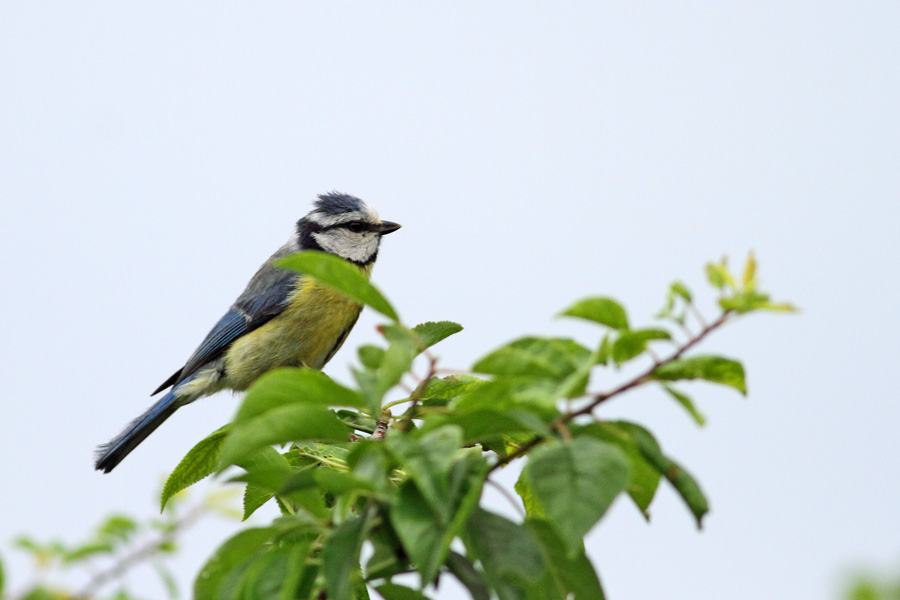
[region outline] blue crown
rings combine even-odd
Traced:
[[[328,215],[336,215],[348,212],[360,211],[364,206],[363,201],[354,196],[333,191],[326,194],[322,194],[318,196],[318,200],[314,202],[315,209],[318,211]]]

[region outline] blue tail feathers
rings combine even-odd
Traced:
[[[96,455],[95,469],[108,473],[114,468],[136,447],[179,408],[180,404],[175,394],[177,388],[170,391],[143,414],[132,422],[125,430],[109,442],[98,447]]]

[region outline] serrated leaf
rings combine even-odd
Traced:
[[[629,477],[629,468],[627,458],[617,446],[588,437],[579,437],[566,444],[554,443],[539,447],[529,453],[529,461],[523,472],[537,501],[544,509],[548,520],[558,531],[566,546],[568,557],[574,557],[583,547],[583,537],[602,517],[613,501],[626,488]]]
[[[327,596],[329,600],[350,600],[358,575],[360,550],[370,527],[368,514],[349,519],[334,529],[326,540],[322,552],[323,567],[326,579]]]
[[[179,463],[167,479],[161,495],[161,513],[170,498],[174,495],[215,472],[218,464],[221,447],[231,427],[229,423],[215,431],[195,445]]]
[[[583,319],[598,323],[617,330],[629,328],[628,321],[624,308],[617,301],[604,297],[591,297],[577,302],[562,312],[559,316],[569,316]]]
[[[260,416],[239,423],[235,423],[222,448],[220,460],[220,468],[236,463],[253,452],[268,445],[305,441],[344,442],[349,439],[350,429],[339,420],[334,413],[327,409],[316,406],[300,405],[288,405],[270,410]]]
[[[649,340],[671,340],[671,335],[668,331],[661,329],[642,329],[631,331],[623,331],[615,341],[612,346],[612,357],[617,364],[622,364],[643,354],[647,349]]]
[[[667,385],[663,384],[663,388],[668,392],[670,396],[678,402],[689,414],[698,426],[704,426],[706,422],[704,415],[699,412],[690,397]]]
[[[560,382],[573,373],[590,358],[591,351],[570,339],[526,337],[517,340],[492,352],[478,361],[472,371],[496,375],[521,376],[550,379]]]
[[[283,368],[266,373],[250,387],[234,419],[235,424],[257,417],[271,410],[282,407],[296,405],[309,405],[318,407],[337,406],[360,408],[366,406],[364,398],[357,392],[335,382],[321,371],[303,368]]]
[[[259,508],[274,497],[274,493],[267,488],[249,483],[245,487],[243,498],[243,508],[242,521],[245,521]]]
[[[688,358],[681,358],[655,368],[652,378],[662,381],[695,380],[699,379],[732,387],[744,395],[747,393],[743,367],[740,362],[719,356],[709,355],[701,355]]]
[[[277,266],[313,277],[326,286],[356,301],[369,306],[380,313],[395,321],[399,321],[399,317],[394,309],[377,288],[370,282],[368,277],[362,269],[336,256],[323,252],[308,250],[288,256],[275,262]]]
[[[574,600],[601,600],[605,598],[600,582],[592,564],[583,551],[572,557],[568,556],[564,550],[564,544],[552,526],[546,521],[529,518],[525,520],[525,526],[540,546],[543,552],[545,562],[548,566],[551,574],[561,592],[563,597],[569,598],[568,593],[574,594]]]
[[[449,321],[441,321],[437,322],[426,322],[418,325],[412,328],[412,332],[416,335],[423,344],[424,348],[428,348],[456,333],[462,331],[463,327],[456,323]]]

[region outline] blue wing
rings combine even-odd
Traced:
[[[298,274],[271,267],[264,267],[253,278],[244,292],[225,315],[216,324],[180,370],[175,373],[150,395],[155,395],[170,386],[176,386],[194,373],[204,365],[218,358],[235,340],[261,326],[284,311],[291,293],[299,276]]]

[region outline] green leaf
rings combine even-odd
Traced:
[[[372,345],[363,345],[358,348],[358,356],[361,363],[369,369],[377,369],[383,360],[385,352],[384,348]]]
[[[0,594],[1,596],[4,592],[5,583],[4,570],[2,560],[0,560]]]
[[[595,422],[585,426],[572,428],[572,434],[576,436],[589,435],[617,445],[625,454],[629,462],[629,482],[626,490],[633,501],[645,518],[649,521],[649,514],[648,509],[657,491],[661,475],[657,468],[644,457],[630,431],[625,429],[615,422]]]
[[[392,340],[385,354],[381,365],[376,373],[375,388],[375,397],[370,399],[369,409],[373,412],[378,412],[380,408],[382,399],[387,391],[400,382],[403,375],[411,369],[412,363],[418,353],[412,341],[407,337],[403,337]]]
[[[671,336],[668,331],[660,329],[642,329],[631,331],[623,331],[615,341],[612,347],[612,357],[617,364],[622,364],[642,354],[647,350],[648,342],[652,340],[670,340]]]
[[[495,441],[518,435],[536,433],[540,435],[550,435],[549,430],[542,420],[533,414],[523,410],[509,409],[500,411],[479,409],[480,410],[454,411],[445,416],[432,418],[423,425],[422,430],[428,431],[436,427],[443,427],[449,425],[455,426],[461,429],[463,434],[462,445],[469,445],[477,443]]]
[[[401,542],[389,520],[383,520],[373,528],[369,539],[373,547],[373,552],[366,564],[365,573],[368,581],[379,579],[388,579],[393,575],[405,572],[411,569],[408,558],[404,552]]]
[[[234,419],[235,424],[257,417],[276,408],[297,405],[310,405],[323,407],[332,406],[346,406],[360,408],[365,406],[365,401],[359,393],[340,385],[318,370],[302,368],[283,368],[266,373],[250,387]]]
[[[351,595],[358,574],[360,550],[369,530],[369,518],[367,514],[349,519],[334,529],[325,542],[322,552],[323,568],[325,572],[327,596],[329,600],[351,600]]]
[[[281,454],[272,447],[266,446],[256,450],[245,456],[240,457],[235,463],[247,472],[234,478],[231,481],[243,481],[273,491],[278,490],[293,473],[292,467],[287,457]]]
[[[751,251],[748,256],[742,278],[742,284],[745,289],[753,289],[755,285],[756,262],[754,253]]]
[[[447,478],[447,502],[451,509],[452,518],[449,522],[434,511],[413,481],[407,481],[401,486],[397,501],[390,510],[391,523],[412,563],[422,576],[423,586],[434,580],[447,556],[451,542],[462,530],[472,511],[476,509],[486,472],[486,464],[480,452],[476,451],[477,457],[473,460],[473,454],[465,454],[454,463]]]
[[[356,301],[369,306],[380,313],[395,321],[399,321],[399,317],[394,309],[377,288],[372,284],[364,271],[358,267],[336,256],[327,253],[315,251],[304,251],[279,260],[275,262],[277,266],[313,277],[325,285]]]
[[[506,412],[513,410],[524,410],[536,414],[548,423],[560,415],[555,402],[560,396],[561,384],[548,379],[537,379],[513,377],[496,377],[496,378],[467,392],[454,400],[450,407],[457,413],[481,411]]]
[[[200,571],[194,583],[194,600],[224,600],[232,598],[233,587],[244,570],[248,567],[253,555],[260,550],[273,537],[273,530],[266,528],[258,528],[243,531],[229,539],[217,550]]]
[[[603,297],[591,297],[578,302],[562,312],[559,316],[570,316],[595,322],[617,330],[628,329],[628,319],[624,309],[617,301]]]
[[[355,430],[372,434],[376,427],[377,423],[376,419],[354,411],[344,410],[338,410],[336,413],[339,419],[344,423]]]
[[[566,593],[570,592],[574,594],[574,600],[603,600],[605,596],[596,573],[590,561],[583,551],[572,557],[568,556],[564,550],[565,545],[552,526],[545,521],[528,518],[525,522],[525,526],[542,549],[545,562],[548,566],[552,576],[563,593],[560,595],[567,597]]]
[[[245,488],[243,498],[243,510],[242,521],[246,521],[255,511],[267,502],[274,497],[274,493],[267,488],[253,484],[248,483]]]
[[[230,428],[230,424],[220,428],[196,444],[180,462],[167,479],[161,495],[161,511],[165,508],[166,504],[171,497],[216,471],[221,447]]]
[[[550,379],[561,382],[574,372],[590,358],[592,352],[570,339],[526,337],[515,341],[494,351],[481,359],[474,365],[473,370],[477,372],[498,375],[521,376]]]
[[[450,375],[444,378],[432,377],[429,381],[422,395],[421,400],[426,406],[439,405],[445,405],[455,398],[473,390],[487,383],[487,381],[471,375],[466,374]]]
[[[627,433],[633,438],[640,452],[672,485],[694,515],[698,528],[702,528],[702,519],[709,510],[708,503],[698,484],[686,470],[663,454],[659,445],[651,433],[644,428],[633,423],[620,421],[607,423],[607,425],[618,428]]]
[[[541,549],[525,528],[505,518],[478,508],[471,515],[466,526],[466,546],[480,561],[484,570],[484,576],[501,600],[523,600],[532,596],[529,592],[546,571]]]
[[[705,416],[698,411],[690,397],[667,385],[663,384],[664,389],[687,411],[698,426],[704,426],[706,422]]]
[[[411,436],[398,436],[387,439],[387,446],[395,456],[400,466],[415,483],[431,507],[445,523],[450,519],[450,503],[454,499],[448,497],[448,476],[458,449],[462,446],[463,436],[462,430],[455,426],[446,426],[427,433],[416,439]]]
[[[629,477],[628,460],[618,447],[589,437],[579,437],[566,444],[554,443],[539,447],[529,453],[529,461],[522,473],[541,507],[545,510],[547,518],[559,532],[566,546],[570,559],[583,549],[583,536],[599,521],[618,494],[626,489]]]
[[[727,286],[732,289],[736,288],[734,280],[727,268],[726,260],[723,258],[720,263],[707,263],[706,268],[707,277],[711,285],[721,290]]]
[[[468,590],[472,597],[472,600],[491,600],[490,590],[485,583],[481,574],[472,563],[469,559],[462,555],[451,551],[448,557],[446,564],[449,570]]]
[[[139,529],[137,522],[130,517],[123,515],[112,515],[103,522],[97,530],[101,538],[112,538],[128,542]]]
[[[463,327],[456,323],[449,321],[440,321],[438,322],[428,322],[420,324],[414,327],[412,331],[421,341],[425,348],[428,348],[456,333],[462,331]]]
[[[307,536],[294,543],[287,544],[283,542],[254,557],[244,570],[236,586],[238,590],[235,598],[251,600],[294,600],[302,574],[304,563],[309,553],[313,538]]]
[[[719,356],[709,355],[702,355],[688,358],[677,359],[656,368],[652,374],[653,378],[662,381],[692,380],[699,379],[732,387],[744,395],[747,393],[743,367],[740,362]]]
[[[66,551],[62,558],[63,564],[70,564],[78,562],[84,559],[93,557],[99,554],[111,554],[116,550],[112,543],[99,543],[95,542],[78,546],[72,550]]]
[[[317,406],[293,405],[273,409],[260,416],[235,424],[222,449],[220,467],[236,464],[244,457],[257,450],[266,446],[288,442],[310,441],[347,442],[350,431],[331,411]]]
[[[386,600],[429,600],[423,594],[407,587],[391,583],[387,583],[376,588],[379,594]]]
[[[676,281],[671,284],[671,289],[674,294],[682,298],[684,301],[689,303],[692,302],[692,295],[688,288],[684,284],[679,281]]]
[[[532,518],[541,519],[546,519],[546,512],[535,497],[530,484],[527,478],[520,475],[514,486],[514,488],[522,500],[527,516]]]

